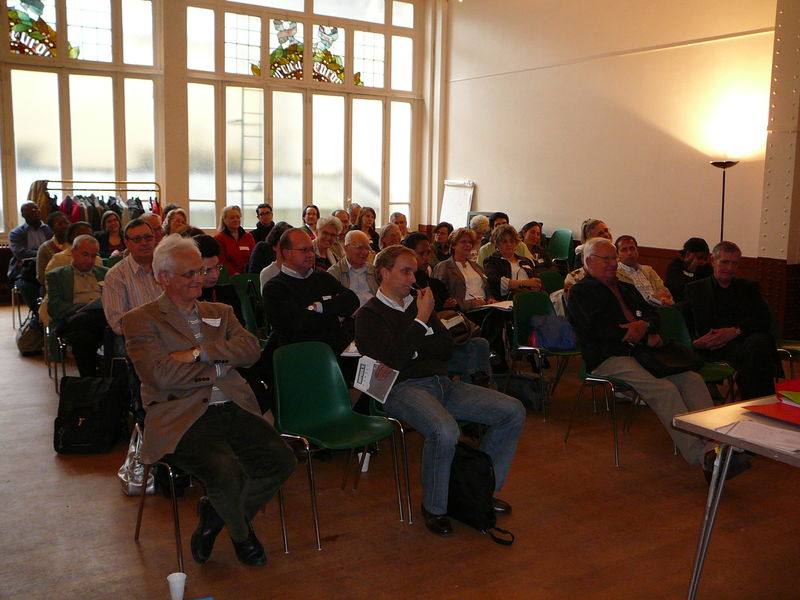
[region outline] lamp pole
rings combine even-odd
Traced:
[[[724,237],[725,200],[726,186],[726,170],[736,165],[740,161],[727,160],[722,161],[711,161],[710,164],[715,167],[722,169],[722,182],[721,205],[720,234],[720,241],[723,241]]]

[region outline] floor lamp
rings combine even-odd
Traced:
[[[736,165],[740,161],[726,160],[724,161],[711,161],[710,164],[715,167],[722,169],[722,182],[721,205],[720,234],[720,241],[723,241],[724,237],[725,200],[726,186],[726,170]]]

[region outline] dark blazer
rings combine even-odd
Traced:
[[[723,322],[717,314],[718,303],[716,297],[721,289],[714,276],[687,284],[685,290],[685,304],[683,308],[684,316],[693,339],[703,336],[712,328],[739,327],[745,336],[755,332],[769,332],[771,321],[769,309],[760,293],[757,282],[742,278],[735,278],[731,281],[730,288],[735,294],[738,302],[737,313],[733,322],[729,321]]]
[[[492,296],[496,299],[501,300],[505,300],[511,297],[511,290],[505,295],[501,294],[501,279],[504,277],[511,279],[512,272],[511,263],[507,260],[503,258],[499,251],[497,251],[485,259],[483,266],[484,271],[487,277]],[[517,255],[520,267],[522,267],[526,273],[528,278],[535,277],[535,268],[532,261],[527,258]]]
[[[168,357],[170,353],[196,347],[196,341],[185,317],[166,295],[162,294],[157,300],[130,311],[123,316],[122,326],[127,352],[141,381],[141,396],[146,413],[145,422],[145,437],[142,449],[145,462],[154,461],[173,451],[186,431],[206,411],[213,386],[217,386],[228,398],[256,416],[262,417],[258,404],[248,384],[234,368],[223,370],[225,374],[217,375],[216,365],[235,367],[250,366],[260,358],[259,341],[241,326],[231,307],[220,303],[198,302],[197,306],[201,318],[204,341],[201,349],[208,355],[209,361],[183,364]]]
[[[622,340],[626,330],[618,325],[628,322],[619,303],[611,290],[599,280],[588,274],[571,288],[566,309],[567,317],[574,329],[579,341],[588,373],[593,370],[605,360],[613,356],[630,356],[630,346]],[[656,333],[660,325],[660,319],[656,310],[648,304],[633,285],[623,282],[618,282],[618,288],[625,303],[633,315],[649,323],[648,333]]]
[[[65,265],[49,272],[46,276],[48,296],[47,308],[51,321],[51,326],[55,329],[67,318],[76,312],[80,306],[73,304],[74,290],[74,274],[72,265]],[[108,269],[105,267],[94,265],[92,271],[98,281],[103,281]]]
[[[433,277],[444,283],[451,295],[455,298],[459,305],[460,310],[465,311],[468,309],[466,295],[466,284],[465,279],[455,261],[453,256],[437,264],[433,272]],[[483,281],[483,287],[485,298],[491,297],[488,281],[483,269],[475,262],[469,261],[469,265],[480,275]]]

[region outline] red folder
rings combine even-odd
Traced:
[[[779,401],[768,404],[752,405],[744,407],[748,410],[782,421],[800,425],[800,407],[789,403]]]

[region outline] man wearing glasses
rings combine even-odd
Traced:
[[[124,314],[130,310],[157,299],[162,291],[157,284],[152,271],[152,262],[156,239],[153,228],[144,218],[137,218],[128,222],[124,230],[124,236],[128,255],[109,270],[105,280],[105,290],[103,296],[103,307],[109,326],[118,335],[122,334],[121,321]]]
[[[273,217],[273,211],[271,206],[265,202],[257,206],[256,213],[258,218],[258,222],[255,229],[250,232],[256,243],[263,241],[265,241],[267,236],[274,226]]]
[[[153,259],[153,271],[164,292],[159,298],[126,314],[121,321],[127,350],[142,384],[141,394],[146,413],[142,458],[149,462],[164,458],[174,465],[194,475],[204,482],[208,496],[200,499],[199,510],[200,521],[191,539],[192,556],[200,565],[209,559],[217,536],[226,525],[238,560],[248,566],[263,566],[268,558],[254,531],[252,520],[292,472],[295,462],[293,453],[271,426],[262,418],[254,395],[235,367],[250,366],[260,357],[259,341],[241,326],[230,307],[221,303],[197,302],[208,270],[193,240],[169,235],[156,249]]]

